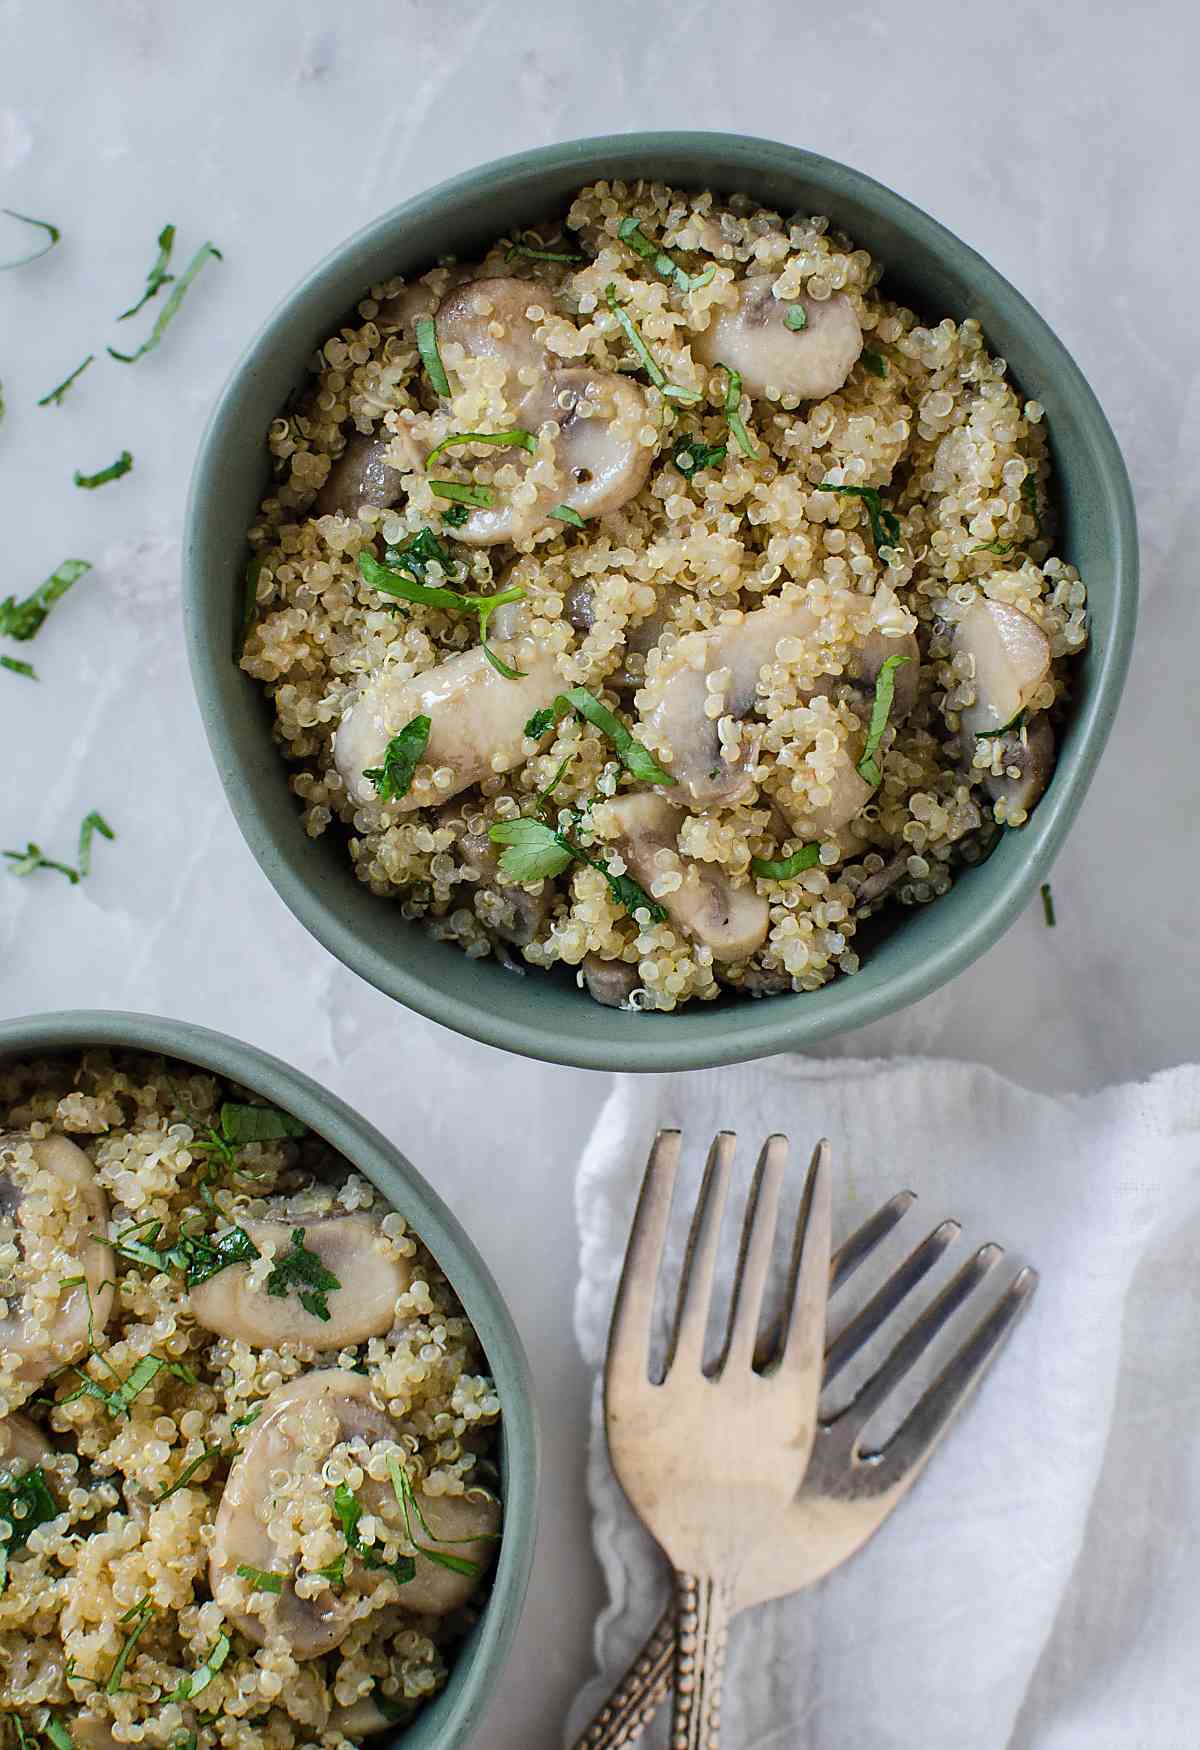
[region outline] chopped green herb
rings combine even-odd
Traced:
[[[742,379],[741,374],[727,366],[720,366],[727,372],[728,384],[723,406],[726,419],[739,447],[748,458],[756,459],[758,454],[749,435],[740,412],[740,402],[742,390]]]
[[[210,1459],[220,1455],[223,1449],[220,1445],[205,1446],[200,1454],[185,1466],[174,1483],[163,1488],[155,1498],[157,1503],[161,1503],[186,1486],[201,1466]]]
[[[195,1673],[184,1677],[168,1699],[174,1701],[194,1700],[209,1684],[225,1662],[229,1654],[231,1645],[228,1635],[223,1632],[218,1636],[212,1652]]]
[[[128,309],[121,313],[117,320],[123,321],[137,314],[146,303],[154,298],[163,285],[171,283],[175,277],[166,271],[169,263],[175,237],[175,225],[167,224],[157,238],[158,254],[148,273],[146,287],[138,301]]]
[[[499,857],[499,868],[516,880],[526,882],[557,876],[567,868],[575,857],[574,851],[556,830],[537,820],[526,817],[494,824],[489,830],[489,838],[495,843],[506,847]]]
[[[793,303],[786,309],[783,319],[785,327],[793,332],[800,332],[806,328],[808,321],[807,311],[803,303]]]
[[[231,1424],[231,1429],[239,1430],[249,1426],[258,1420],[262,1413],[264,1405],[260,1402],[244,1415],[234,1420]]]
[[[631,916],[641,909],[647,910],[653,922],[663,922],[667,915],[665,909],[650,897],[635,879],[627,874],[613,875],[607,865],[601,860],[585,857],[585,861],[604,876],[613,899],[627,910]]]
[[[710,265],[698,276],[690,276],[668,252],[650,240],[644,233],[638,220],[630,217],[620,221],[617,236],[625,242],[642,258],[652,261],[656,270],[662,277],[674,280],[680,290],[686,293],[709,283],[715,274],[715,264]]]
[[[1006,723],[994,729],[978,730],[974,732],[976,739],[990,739],[1005,735],[1013,731],[1018,731],[1024,727],[1028,714],[1027,709],[1022,709]]]
[[[261,1255],[246,1231],[239,1224],[211,1239],[200,1236],[184,1235],[167,1255],[170,1262],[183,1270],[188,1288],[196,1287],[234,1264],[253,1261]]]
[[[31,664],[6,656],[0,655],[0,667],[26,678],[37,680],[37,676]]]
[[[6,636],[18,641],[29,641],[35,637],[55,604],[92,568],[90,562],[69,558],[62,562],[49,578],[21,602],[11,595],[0,602],[0,636]]]
[[[879,553],[899,546],[902,531],[899,519],[884,506],[880,493],[876,488],[834,484],[826,481],[821,483],[819,490],[838,494],[856,496],[862,499],[867,510],[874,545]]]
[[[538,793],[538,805],[540,810],[559,785],[573,761],[575,756],[573,752],[569,752],[560,763],[549,784]]]
[[[78,859],[78,869],[81,877],[87,877],[91,871],[91,856],[93,835],[98,832],[109,841],[116,840],[114,831],[97,811],[93,810],[84,817],[80,829]]]
[[[869,349],[864,349],[860,356],[863,367],[871,374],[878,378],[883,379],[887,374],[887,363],[883,356],[879,353]]]
[[[419,1527],[427,1538],[434,1539],[435,1535],[426,1520],[406,1472],[396,1457],[388,1457],[387,1466],[396,1498],[404,1513],[406,1534],[409,1540],[419,1552],[435,1564],[471,1578],[478,1578],[482,1570],[479,1564],[466,1558],[458,1557],[419,1542],[413,1530],[412,1517],[415,1513]]]
[[[1001,556],[1009,555],[1013,550],[1014,543],[1004,541],[998,538],[986,543],[981,543],[969,550],[971,554],[985,551]]]
[[[586,258],[581,254],[554,251],[517,242],[511,245],[506,254],[506,261],[510,262],[521,257],[531,259],[572,264],[582,263]]]
[[[239,660],[244,652],[247,635],[251,627],[257,606],[257,593],[259,578],[265,562],[265,556],[261,554],[254,554],[247,565],[244,578],[241,621],[235,640],[235,656]]]
[[[74,484],[78,487],[90,490],[117,479],[130,472],[133,466],[133,456],[129,451],[123,450],[117,459],[99,472],[87,476],[77,470],[73,476]]]
[[[128,1410],[130,1403],[147,1388],[166,1364],[160,1357],[147,1355],[138,1360],[129,1374],[116,1391],[110,1394],[110,1414]]]
[[[560,504],[551,510],[548,515],[580,529],[586,526],[584,518],[573,508],[566,504]]]
[[[43,1734],[57,1750],[75,1750],[74,1741],[68,1728],[60,1719],[48,1712],[45,1723],[42,1728]]]
[[[324,1267],[318,1256],[305,1246],[305,1228],[299,1227],[291,1231],[292,1250],[276,1259],[265,1284],[267,1293],[274,1297],[284,1297],[295,1290],[302,1307],[312,1315],[327,1322],[330,1317],[326,1294],[342,1287],[340,1280]]]
[[[438,396],[446,399],[450,399],[450,386],[438,346],[435,323],[432,317],[424,316],[417,319],[414,326],[418,350],[435,392]]]
[[[431,528],[423,528],[401,547],[388,547],[385,551],[385,558],[388,566],[407,572],[418,582],[423,582],[428,565],[437,563],[444,573],[448,574],[455,563],[450,553]]]
[[[683,439],[676,444],[672,457],[675,467],[689,481],[699,472],[723,462],[727,454],[726,444],[709,445],[694,439]]]
[[[451,527],[461,527],[469,518],[469,508],[462,504],[452,504],[442,513],[442,521],[444,525]]]
[[[1043,528],[1036,476],[1028,473],[1021,483],[1020,493],[1023,500],[1034,519],[1036,532],[1039,537],[1043,534]]]
[[[43,1468],[38,1464],[27,1471],[9,1487],[0,1487],[0,1518],[12,1528],[0,1542],[0,1593],[4,1590],[7,1580],[8,1564],[11,1557],[26,1546],[33,1531],[57,1516],[59,1510],[49,1490]]]
[[[343,1484],[337,1484],[334,1495],[334,1511],[340,1522],[348,1549],[358,1553],[368,1567],[388,1570],[403,1585],[414,1577],[415,1563],[412,1557],[402,1556],[392,1563],[387,1563],[369,1546],[363,1545],[360,1541],[357,1527],[363,1510],[353,1493]]]
[[[0,854],[13,864],[8,873],[18,876],[26,876],[43,869],[58,872],[66,876],[72,885],[78,884],[80,877],[78,871],[64,864],[45,857],[39,846],[29,841],[24,852],[4,849]]]
[[[416,715],[387,743],[382,767],[365,769],[362,775],[372,783],[382,801],[389,802],[399,800],[409,792],[417,767],[425,752],[431,729],[431,719],[425,715]]]
[[[115,1695],[120,1691],[127,1662],[139,1638],[155,1614],[148,1595],[118,1620],[122,1622],[132,1621],[133,1625],[111,1668],[105,1687],[107,1695]]]
[[[282,1593],[284,1576],[272,1571],[264,1571],[248,1565],[238,1565],[235,1570],[237,1576],[250,1581],[254,1591],[268,1592],[277,1595]]]
[[[881,781],[881,771],[874,757],[887,725],[894,696],[896,670],[913,660],[908,655],[898,654],[889,657],[883,662],[877,674],[872,712],[863,754],[856,768],[867,783],[877,787]]]
[[[480,640],[489,663],[508,679],[517,678],[519,673],[503,662],[487,643],[486,632],[491,615],[500,606],[524,599],[524,587],[517,586],[490,596],[462,594],[448,588],[433,586],[402,576],[397,570],[381,564],[372,554],[360,553],[358,560],[359,571],[368,585],[394,596],[423,605],[455,611],[473,611],[478,615]]]
[[[1049,883],[1042,883],[1040,892],[1043,908],[1045,924],[1049,927],[1056,927],[1056,916],[1052,892]]]
[[[629,731],[617,717],[585,688],[574,687],[558,697],[554,703],[562,715],[568,706],[595,726],[611,741],[622,766],[641,782],[656,784],[669,784],[674,781],[654,760],[650,753]]]
[[[9,208],[0,208],[6,215],[23,223],[47,232],[48,240],[31,254],[11,261],[0,263],[0,272],[29,264],[50,252],[60,240],[61,234],[59,228],[49,222],[18,213]]]
[[[537,446],[537,437],[528,431],[518,427],[509,430],[493,433],[468,432],[451,434],[439,442],[428,454],[425,464],[426,469],[439,454],[450,447],[472,443],[506,447],[520,447],[531,453]]]
[[[779,881],[789,881],[808,869],[817,865],[820,859],[820,845],[813,843],[804,846],[787,858],[776,860],[753,857],[750,866],[753,874],[759,877]]]
[[[605,288],[606,301],[621,326],[654,385],[666,396],[681,402],[694,402],[700,399],[700,391],[669,384],[665,375],[655,360],[632,318],[619,302],[615,286],[611,281]]]
[[[428,481],[431,490],[435,496],[465,505],[482,508],[489,508],[495,504],[495,495],[489,487],[438,479]]]
[[[170,323],[177,312],[190,285],[208,258],[223,260],[222,253],[207,241],[197,252],[181,276],[174,283],[174,288],[167,298],[147,340],[132,354],[124,354],[111,347],[107,348],[109,355],[119,362],[134,363],[159,345]]]
[[[272,1106],[232,1102],[223,1102],[220,1113],[220,1125],[222,1137],[227,1143],[236,1147],[249,1143],[302,1137],[308,1134],[308,1126],[292,1115]]]
[[[510,680],[522,678],[527,671],[521,671],[507,664],[487,642],[485,638],[481,638],[481,644],[484,656],[490,666],[503,677]]]
[[[95,355],[88,355],[61,383],[43,397],[38,400],[37,405],[41,407],[60,404],[68,390],[90,365],[94,360]]]
[[[174,1740],[171,1746],[171,1750],[197,1750],[198,1742],[198,1733],[193,1730],[183,1734]]]
[[[556,723],[565,712],[560,712],[554,704],[534,712],[525,723],[523,732],[525,736],[535,740],[541,739]]]

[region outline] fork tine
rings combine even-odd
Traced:
[[[992,1243],[981,1247],[915,1320],[877,1370],[861,1388],[848,1406],[835,1421],[855,1430],[856,1437],[869,1418],[915,1365],[939,1331],[975,1291],[1003,1255],[1003,1248]]]
[[[998,1302],[983,1319],[909,1413],[883,1449],[880,1458],[885,1487],[902,1476],[911,1476],[922,1467],[987,1369],[1031,1299],[1039,1282],[1037,1272],[1028,1266],[1021,1269]]]
[[[876,1333],[885,1321],[933,1267],[961,1232],[960,1224],[951,1219],[940,1224],[903,1262],[861,1310],[847,1324],[829,1344],[826,1353],[824,1383],[827,1387]]]
[[[681,1150],[681,1132],[674,1130],[659,1131],[649,1156],[625,1257],[611,1324],[605,1374],[619,1369],[642,1380],[648,1377],[653,1315],[657,1284]]]
[[[825,1316],[830,1278],[831,1222],[831,1187],[829,1141],[822,1139],[814,1149],[798,1214],[779,1358],[774,1371],[792,1382],[814,1372],[819,1383],[825,1339]]]
[[[736,1145],[735,1133],[719,1132],[710,1148],[681,1269],[676,1319],[666,1364],[667,1373],[678,1363],[698,1371],[702,1365],[723,1214],[728,1191]]]
[[[906,1190],[896,1194],[858,1229],[848,1237],[834,1257],[831,1272],[831,1292],[836,1292],[889,1235],[918,1198],[914,1192]]]
[[[765,1141],[759,1157],[745,1212],[739,1255],[734,1279],[732,1305],[727,1339],[721,1365],[752,1366],[764,1293],[771,1267],[781,1190],[788,1158],[788,1139],[776,1133]]]

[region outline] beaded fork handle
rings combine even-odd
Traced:
[[[674,1605],[669,1603],[643,1648],[628,1668],[610,1697],[575,1743],[574,1750],[622,1750],[639,1739],[667,1696],[672,1682],[676,1642]]]

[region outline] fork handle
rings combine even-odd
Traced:
[[[676,1573],[675,1605],[676,1648],[674,1667],[674,1708],[671,1742],[672,1750],[719,1750],[721,1697],[732,1601],[729,1585],[717,1576]]]
[[[674,1604],[669,1603],[643,1648],[630,1665],[610,1697],[575,1743],[573,1750],[622,1750],[639,1739],[670,1690],[676,1643]]]

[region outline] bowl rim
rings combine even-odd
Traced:
[[[472,1659],[456,1681],[453,1662],[428,1750],[458,1750],[478,1728],[514,1645],[532,1569],[538,1514],[541,1444],[532,1375],[524,1347],[497,1283],[462,1224],[401,1150],[343,1100],[288,1063],[233,1036],[191,1023],[147,1013],[109,1010],[65,1010],[0,1020],[0,1065],[15,1058],[98,1046],[162,1053],[243,1084],[299,1117],[391,1197],[389,1181],[398,1181],[414,1217],[410,1224],[443,1268],[479,1337],[504,1407],[501,1419],[505,1524],[486,1608],[479,1619]],[[379,1736],[378,1744],[413,1742],[424,1712],[398,1735]]]
[[[240,831],[271,885],[310,934],[347,966],[394,1000],[464,1036],[544,1062],[605,1071],[661,1072],[718,1066],[804,1047],[895,1013],[948,982],[995,943],[1034,896],[1081,805],[1114,720],[1132,651],[1138,600],[1137,528],[1132,489],[1119,447],[1096,395],[1065,346],[1033,306],[985,257],[912,202],[859,170],[808,150],[755,136],[714,131],[660,130],[584,137],[512,154],[457,174],[405,200],[344,239],[286,294],[243,350],[214,405],[199,444],[185,511],[183,612],[190,668],[209,745]],[[939,256],[966,280],[1005,302],[1089,427],[1095,468],[1101,477],[1113,534],[1114,595],[1111,626],[1101,649],[1092,649],[1088,699],[1073,718],[1078,745],[1022,831],[1023,859],[957,931],[873,990],[846,976],[822,988],[818,1010],[805,1012],[806,994],[775,998],[761,1005],[765,1014],[722,1034],[720,1009],[669,1017],[679,1034],[650,1040],[630,1017],[629,1037],[563,1035],[455,995],[381,955],[304,876],[289,867],[259,809],[249,766],[217,705],[218,665],[230,659],[205,635],[202,606],[208,584],[198,557],[206,497],[217,488],[221,441],[242,381],[263,354],[284,341],[297,311],[338,274],[345,256],[401,236],[405,224],[432,217],[457,201],[501,191],[516,173],[577,171],[584,180],[602,159],[613,177],[635,176],[637,158],[696,155],[698,169],[711,178],[720,159],[723,183],[753,188],[753,175],[771,170],[820,181],[836,196],[854,197],[899,226],[916,249]]]

